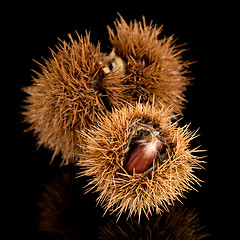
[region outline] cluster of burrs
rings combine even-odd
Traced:
[[[201,167],[201,157],[195,155],[197,148],[191,149],[190,142],[196,136],[196,132],[189,131],[188,126],[180,127],[177,119],[182,113],[185,101],[184,92],[190,81],[188,68],[190,64],[182,59],[183,49],[175,45],[174,36],[159,38],[162,28],[152,24],[147,25],[144,16],[142,22],[133,21],[127,24],[121,16],[115,23],[115,31],[108,27],[109,38],[112,48],[108,53],[101,52],[100,42],[96,45],[91,43],[89,32],[84,36],[77,35],[76,41],[69,34],[69,42],[62,41],[49,59],[40,65],[42,71],[36,72],[32,85],[24,89],[27,94],[24,114],[26,123],[30,124],[29,130],[33,131],[37,138],[38,143],[53,151],[53,158],[60,153],[63,159],[62,164],[76,163],[81,169],[81,175],[89,177],[88,191],[93,190],[99,192],[98,203],[107,211],[117,212],[119,217],[125,211],[129,216],[137,214],[140,218],[142,211],[147,217],[152,211],[161,212],[167,209],[187,191],[193,189],[193,184],[201,182],[194,174],[194,170]]]

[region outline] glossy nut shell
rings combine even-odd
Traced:
[[[164,146],[162,142],[158,140],[156,140],[149,143],[142,143],[138,145],[137,146],[132,152],[127,159],[124,165],[125,170],[130,174],[132,174],[135,170],[135,173],[142,173],[148,170],[152,164],[157,154],[157,152],[159,152],[163,150]]]

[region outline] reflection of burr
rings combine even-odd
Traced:
[[[204,239],[209,236],[201,223],[197,213],[195,210],[190,210],[187,208],[187,204],[182,205],[178,204],[176,206],[172,206],[169,212],[166,212],[161,215],[154,214],[148,219],[142,216],[140,224],[136,218],[137,217],[132,217],[126,221],[125,218],[121,219],[117,223],[113,220],[110,220],[104,224],[100,227],[99,238],[101,240],[133,240],[137,239],[152,240],[156,239],[157,240],[197,240]]]
[[[128,210],[129,216],[137,214],[140,216],[142,212],[148,216],[155,208],[158,212],[168,208],[168,205],[172,205],[173,201],[184,195],[184,192],[193,189],[193,184],[200,181],[194,174],[194,170],[200,167],[200,158],[195,155],[196,149],[190,149],[189,142],[195,137],[195,133],[189,131],[188,126],[180,127],[175,123],[171,123],[172,109],[159,108],[155,105],[148,104],[144,105],[139,103],[135,106],[129,105],[119,110],[115,110],[111,115],[101,116],[96,126],[92,126],[92,129],[82,132],[85,144],[83,147],[83,153],[78,164],[84,169],[82,175],[91,176],[91,181],[89,184],[89,189],[95,189],[99,194],[98,202],[107,210],[117,211],[119,216],[124,212]]]
[[[85,195],[82,189],[83,187],[82,178],[81,181],[75,178],[76,170],[72,164],[58,168],[53,168],[51,180],[44,185],[41,199],[38,202],[38,231],[41,235],[41,239],[48,240],[52,239],[73,240],[91,239],[96,240],[99,226],[98,225],[102,219],[101,214],[98,215],[98,210],[95,205],[95,200],[93,196],[89,195]]]

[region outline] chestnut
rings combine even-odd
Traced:
[[[157,154],[157,152],[161,152],[163,150],[164,146],[162,142],[155,137],[149,142],[144,142],[144,140],[139,141],[137,140],[132,144],[136,146],[135,148],[127,158],[124,167],[127,172],[127,173],[132,174],[134,170],[135,172],[136,173],[142,173],[148,170],[152,164]]]

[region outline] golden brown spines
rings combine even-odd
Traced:
[[[28,129],[33,130],[38,139],[38,144],[46,147],[54,151],[53,157],[57,154],[61,152],[64,164],[75,160],[79,149],[77,146],[79,139],[76,138],[76,131],[80,131],[96,121],[96,115],[107,111],[113,106],[119,107],[125,96],[122,92],[127,87],[120,83],[125,79],[122,74],[113,73],[109,75],[104,74],[103,69],[106,63],[103,58],[100,52],[100,46],[99,42],[95,47],[90,41],[90,35],[87,33],[85,37],[79,36],[77,40],[73,40],[69,34],[70,42],[63,41],[57,48],[56,52],[52,51],[52,57],[41,64],[41,72],[36,72],[36,77],[33,78],[33,85],[25,88],[25,92],[29,94],[27,97],[24,115],[25,115],[25,121],[32,125]]]
[[[184,192],[193,189],[193,184],[200,181],[194,174],[194,169],[199,168],[201,163],[200,158],[195,155],[196,149],[190,149],[189,142],[195,137],[195,133],[189,131],[188,126],[178,127],[177,123],[173,123],[169,120],[172,113],[171,109],[158,108],[157,106],[148,104],[144,105],[139,103],[135,106],[129,105],[120,110],[116,110],[110,115],[101,117],[99,123],[91,129],[83,132],[85,143],[83,150],[82,158],[79,164],[84,169],[83,175],[90,176],[89,190],[94,189],[99,192],[99,197],[97,201],[104,207],[106,211],[110,210],[118,212],[119,217],[125,211],[129,212],[129,216],[136,214],[140,216],[143,211],[148,216],[154,208],[159,212],[171,205],[173,201],[182,197]],[[158,153],[149,169],[142,173],[129,173],[124,169],[124,164],[129,155],[134,149],[134,142],[152,133],[160,141],[164,144],[165,150]]]
[[[130,85],[129,90],[129,102],[133,102],[138,100],[141,96],[141,101],[145,102],[153,99],[153,95],[155,95],[156,100],[167,106],[172,106],[174,113],[181,113],[185,103],[184,92],[189,84],[190,78],[186,76],[189,63],[185,61],[183,61],[181,55],[184,50],[179,48],[174,45],[175,41],[173,37],[159,39],[159,36],[162,30],[162,26],[158,27],[151,24],[147,26],[144,16],[142,23],[136,21],[132,22],[128,25],[120,15],[120,20],[116,20],[115,24],[116,32],[109,27],[108,28],[110,41],[117,55],[121,57],[126,63],[126,68],[127,84]]]

